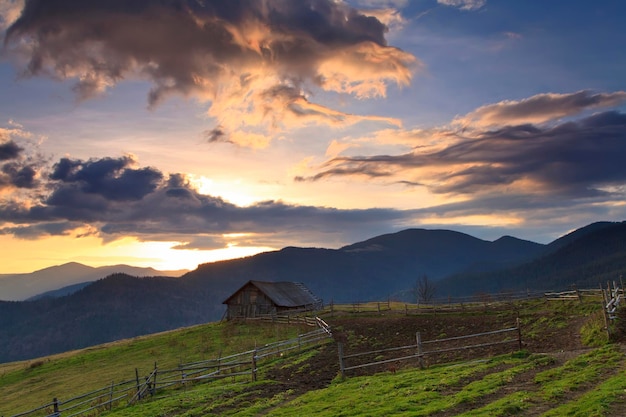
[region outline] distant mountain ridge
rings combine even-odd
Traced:
[[[373,238],[337,249],[287,247],[279,251],[267,252],[244,258],[205,264],[179,278],[158,277],[147,279],[115,274],[99,280],[68,296],[56,299],[47,298],[26,302],[0,302],[0,362],[24,359],[115,340],[220,319],[225,311],[222,302],[248,280],[275,281],[300,281],[325,301],[346,302],[381,300],[391,297],[406,301],[414,301],[405,297],[420,276],[426,275],[438,285],[437,298],[452,295],[468,295],[512,289],[557,290],[568,288],[572,283],[597,289],[597,282],[626,272],[626,223],[603,223],[588,225],[546,245],[506,236],[492,242],[479,239],[462,233],[443,230],[410,229]]]
[[[98,267],[92,267],[75,262],[70,262],[61,265],[49,267],[29,273],[13,274],[0,274],[0,301],[22,301],[39,295],[43,293],[50,292],[78,284],[95,281],[115,273],[122,273],[137,277],[160,276],[180,277],[189,270],[167,271],[159,271],[152,268],[145,268],[126,265],[117,265]]]
[[[479,292],[493,293],[503,291],[532,289],[542,291],[564,289],[574,286],[581,288],[597,288],[601,285],[605,287],[607,280],[620,282],[620,278],[626,277],[626,222],[615,223],[598,222],[577,230],[556,240],[548,245],[544,254],[528,262],[513,267],[482,273],[460,273],[444,278],[441,283],[448,289],[451,295],[460,295]]]

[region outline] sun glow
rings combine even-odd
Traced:
[[[160,270],[166,270],[195,269],[199,264],[249,256],[274,249],[267,247],[241,246],[230,244],[223,248],[208,250],[174,249],[174,247],[184,245],[185,242],[141,242],[136,239],[128,237],[104,244],[98,237],[84,237],[79,239],[67,236],[58,236],[43,240],[22,241],[22,246],[17,247],[10,245],[10,237],[0,236],[0,243],[5,250],[6,259],[3,263],[2,273],[28,273],[54,265],[59,265],[70,262],[76,262],[95,267],[123,264],[141,267],[150,267]]]
[[[204,176],[188,175],[190,182],[201,194],[221,197],[225,200],[238,206],[242,207],[249,206],[260,199],[255,197],[251,186],[241,180],[225,181],[219,181],[208,178]]]
[[[272,250],[272,248],[260,247],[241,247],[231,244],[224,248],[208,250],[178,249],[172,249],[177,246],[184,245],[184,242],[136,242],[134,246],[134,253],[137,258],[142,259],[143,266],[150,266],[156,269],[162,270],[195,269],[199,264],[249,256],[265,251]]]
[[[521,224],[524,220],[520,218],[512,216],[480,215],[472,215],[474,216],[450,217],[442,217],[434,216],[426,218],[420,218],[420,223],[424,225],[434,224],[437,225],[451,225],[460,224],[470,226],[512,226]]]

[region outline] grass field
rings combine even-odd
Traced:
[[[261,396],[273,382],[267,381],[254,384],[208,384],[189,391],[180,391],[163,398],[156,398],[145,403],[104,414],[117,417],[126,416],[255,416],[260,415],[283,416],[506,416],[514,415],[545,416],[616,416],[623,409],[626,386],[626,360],[618,345],[595,349],[560,364],[551,355],[530,355],[525,352],[457,364],[436,366],[426,370],[408,369],[397,372],[334,380],[327,388],[310,391],[300,395],[289,389],[279,391],[270,396]]]
[[[161,369],[175,368],[178,364],[213,358],[251,349],[255,347],[273,341],[291,338],[310,329],[296,326],[266,324],[262,325],[236,325],[229,323],[212,323],[103,345],[30,361],[0,364],[0,416],[8,416],[17,412],[32,409],[49,402],[55,397],[63,399],[104,387],[108,384],[135,378],[135,367],[143,377],[154,368],[156,362]]]
[[[550,302],[538,300],[503,304],[491,309],[417,314],[410,316],[389,312],[354,313],[348,305],[344,311],[337,305],[333,317],[324,317],[336,330],[335,337],[356,351],[414,340],[416,329],[433,338],[506,327],[520,318],[526,348],[511,353],[481,354],[451,363],[433,360],[427,370],[408,365],[389,371],[340,377],[335,342],[260,362],[258,380],[226,378],[217,382],[191,385],[157,392],[155,396],[129,407],[120,407],[104,412],[103,416],[291,416],[569,416],[620,416],[626,408],[626,359],[624,344],[608,343],[598,300]],[[179,364],[247,350],[257,345],[290,338],[310,329],[269,323],[237,324],[220,322],[110,344],[33,361],[0,365],[0,415],[7,417],[50,401],[52,397],[67,397],[133,377],[136,366],[144,376],[158,362],[160,367],[174,367]]]

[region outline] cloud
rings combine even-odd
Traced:
[[[333,140],[329,145],[327,148],[325,153],[326,157],[330,157],[333,158],[337,156],[343,152],[344,151],[352,147],[353,145],[346,143],[342,143],[336,140]]]
[[[134,163],[133,158],[127,156],[120,158],[107,158],[85,161],[62,158],[54,167],[49,179],[58,181],[58,187],[50,197],[48,201],[56,201],[61,194],[65,198],[76,193],[81,195],[90,194],[99,196],[106,200],[120,201],[139,200],[155,190],[162,179],[162,172],[152,168],[133,169],[128,166]]]
[[[542,123],[578,114],[586,109],[597,109],[605,107],[613,107],[626,102],[626,92],[622,91],[611,93],[593,93],[587,90],[564,94],[550,93],[539,94],[519,101],[508,100],[480,107],[464,116],[455,118],[454,123],[462,126],[482,128],[503,125],[531,123]]]
[[[36,185],[36,181],[37,171],[33,165],[27,165],[17,162],[12,162],[3,165],[1,168],[0,179],[0,189],[7,187],[22,188],[34,188]]]
[[[407,6],[410,0],[350,0],[349,3],[354,5],[355,7],[362,8],[376,9],[385,8],[402,8]]]
[[[37,185],[38,171],[38,167],[42,162],[41,157],[36,155],[29,155],[28,149],[29,143],[19,144],[15,139],[21,140],[30,138],[30,134],[22,129],[19,125],[9,121],[10,128],[0,128],[0,195],[22,189],[34,189]]]
[[[208,115],[216,118],[223,131],[250,131],[250,127],[261,127],[268,132],[277,127],[291,128],[302,123],[349,124],[372,118],[348,114],[313,103],[311,90],[322,90],[348,94],[361,99],[386,95],[388,85],[409,85],[417,63],[414,56],[387,44],[385,37],[387,26],[375,17],[366,15],[344,3],[330,0],[312,0],[292,2],[278,0],[225,2],[218,0],[195,1],[191,0],[167,1],[138,0],[131,2],[103,0],[28,0],[20,16],[6,31],[5,53],[21,65],[24,76],[49,76],[62,80],[75,80],[74,90],[82,100],[99,94],[122,81],[130,79],[147,79],[153,84],[147,100],[152,107],[174,94],[209,103]]]
[[[406,21],[400,12],[400,11],[394,8],[380,8],[378,9],[361,9],[360,12],[367,16],[371,16],[375,18],[384,24],[392,30],[397,30],[401,28],[405,25]]]
[[[141,240],[181,242],[179,249],[213,249],[233,244],[274,244],[298,241],[327,242],[329,236],[341,236],[340,242],[345,243],[345,237],[350,235],[362,237],[363,230],[388,230],[392,223],[407,216],[404,212],[390,209],[342,210],[324,207],[294,205],[279,201],[263,201],[242,208],[219,197],[201,194],[183,174],[166,174],[154,168],[138,167],[135,158],[124,156],[85,160],[62,158],[48,168],[39,167],[40,171],[47,172],[25,198],[12,195],[0,201],[0,234],[10,234],[20,238],[31,239],[53,235],[98,236],[107,241],[122,237],[131,236]]]
[[[58,222],[44,222],[25,226],[5,227],[0,229],[0,234],[9,234],[22,239],[31,240],[35,240],[45,236],[69,236],[74,232],[83,228],[85,226],[80,223],[62,221]]]
[[[438,3],[444,5],[449,6],[456,7],[462,10],[476,10],[481,8],[485,6],[487,0],[437,0]]]
[[[221,126],[219,126],[209,130],[203,132],[204,137],[208,143],[216,143],[223,142],[227,143],[232,142],[228,139],[227,135]]]
[[[4,161],[17,158],[20,154],[23,149],[17,145],[14,141],[10,140],[0,144],[0,161]]]
[[[623,197],[623,185],[626,180],[626,167],[622,162],[626,157],[626,114],[614,111],[608,111],[579,119],[549,126],[526,124],[504,126],[495,130],[473,130],[469,132],[450,130],[445,136],[449,140],[444,147],[441,143],[436,147],[415,147],[411,152],[394,155],[339,157],[327,161],[317,173],[307,178],[299,177],[295,180],[319,180],[330,177],[358,177],[384,180],[388,183],[419,184],[435,194],[454,195],[474,199],[493,194],[519,194],[539,196],[557,195],[563,198],[589,198],[616,193]]]
[[[560,231],[597,219],[621,220],[626,217],[626,167],[621,161],[626,160],[626,114],[618,111],[605,111],[571,120],[548,124],[514,124],[501,126],[496,129],[462,129],[452,126],[429,129],[398,130],[394,139],[394,131],[386,130],[381,134],[374,133],[363,139],[360,155],[332,157],[316,169],[309,168],[309,174],[295,177],[296,181],[344,180],[352,183],[365,182],[388,188],[390,194],[396,193],[399,186],[406,187],[407,192],[428,196],[422,201],[416,198],[415,209],[406,211],[406,224],[448,228],[453,225],[469,233],[478,232],[477,225],[493,228],[494,232],[519,233],[521,237],[541,236],[543,241],[555,239]],[[413,137],[413,150],[396,153],[364,154],[364,150],[376,145],[389,150],[387,143],[407,143]]]
[[[24,0],[0,0],[0,40],[4,39],[3,38],[2,30],[3,31],[17,20],[24,6]]]

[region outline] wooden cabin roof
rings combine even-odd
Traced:
[[[312,293],[304,284],[296,282],[273,282],[257,281],[251,280],[246,283],[222,303],[227,304],[235,295],[249,285],[253,285],[269,298],[274,304],[280,307],[295,307],[318,304],[322,301]]]

